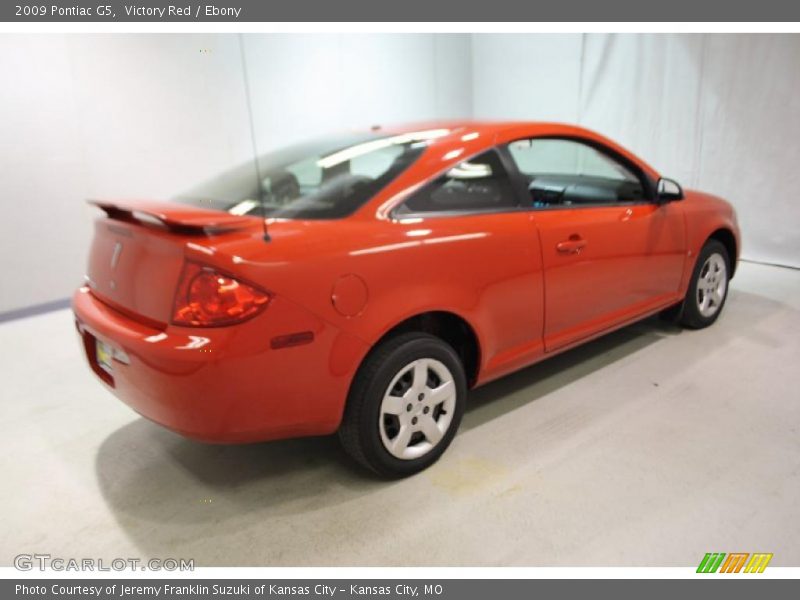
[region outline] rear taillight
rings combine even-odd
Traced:
[[[230,276],[219,272],[210,267],[192,262],[186,262],[182,271],[174,304],[172,319],[173,324],[186,326],[209,327],[235,324],[251,318],[263,310],[270,300],[269,294]]]

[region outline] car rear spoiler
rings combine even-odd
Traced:
[[[261,221],[258,217],[235,215],[221,211],[201,208],[169,202],[138,200],[106,200],[90,199],[86,202],[102,209],[110,219],[164,227],[176,233],[191,234],[211,234],[222,233],[245,228]]]

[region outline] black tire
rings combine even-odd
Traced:
[[[359,463],[383,477],[398,478],[409,476],[425,469],[435,462],[446,450],[456,433],[463,414],[467,391],[466,375],[460,358],[452,347],[437,337],[422,332],[412,332],[390,338],[371,351],[357,372],[350,390],[342,422],[338,434],[344,449]],[[389,451],[382,440],[382,419],[386,418],[381,413],[381,406],[390,385],[396,377],[407,370],[410,364],[420,359],[432,359],[444,365],[452,376],[455,387],[455,400],[449,425],[441,438],[424,454],[416,458],[398,458]],[[439,420],[445,411],[440,407]]]
[[[693,329],[699,329],[707,327],[714,323],[722,312],[728,294],[731,269],[730,257],[726,248],[721,242],[711,239],[703,247],[698,255],[686,296],[681,307],[679,321],[683,326]],[[725,266],[724,279],[724,292],[720,301],[712,314],[702,314],[698,299],[698,289],[707,260],[715,254],[721,256]]]

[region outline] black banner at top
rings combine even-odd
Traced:
[[[0,5],[0,21],[9,22],[371,22],[681,22],[800,22],[800,3],[789,0],[671,0],[653,1],[631,0],[467,0],[116,0],[4,0]]]

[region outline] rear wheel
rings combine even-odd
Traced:
[[[439,338],[423,333],[407,333],[383,342],[368,356],[355,378],[338,435],[346,451],[364,466],[385,477],[404,477],[425,469],[439,458],[452,441],[462,417],[467,387],[463,365],[453,348]]]
[[[687,327],[695,329],[706,327],[715,322],[721,312],[727,297],[730,274],[730,258],[724,245],[718,241],[712,239],[707,242],[699,254],[688,291],[684,300],[680,319],[680,323]]]

